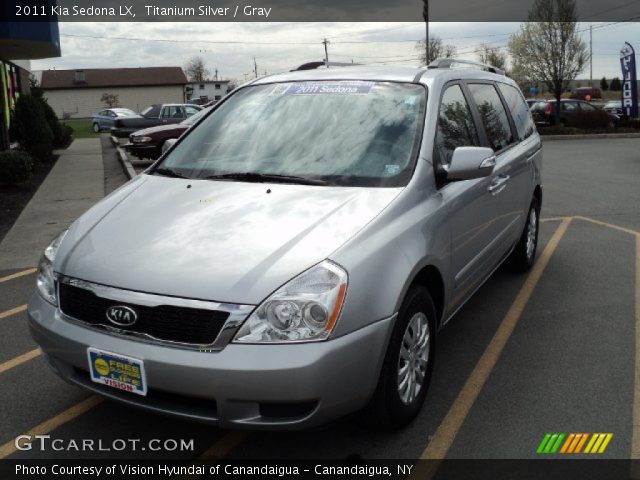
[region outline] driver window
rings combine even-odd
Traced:
[[[465,98],[460,85],[454,85],[447,88],[444,93],[441,102],[435,140],[434,154],[438,163],[442,166],[449,166],[453,152],[457,147],[466,146],[479,146],[480,144],[476,126],[473,119],[470,108]]]

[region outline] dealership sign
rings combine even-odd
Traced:
[[[623,79],[622,90],[622,108],[624,113],[627,117],[634,118],[638,118],[638,102],[637,79],[636,71],[635,52],[631,45],[626,41],[620,52],[620,59],[622,70]]]

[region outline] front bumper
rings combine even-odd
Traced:
[[[129,142],[123,146],[125,150],[135,156],[143,158],[157,159],[161,153],[159,145],[147,144],[141,144],[133,143]]]
[[[110,130],[111,135],[116,137],[119,138],[125,138],[129,137],[129,135],[143,128],[148,128],[146,127],[133,128],[127,127],[111,127]]]
[[[29,323],[32,334],[50,365],[65,380],[121,402],[156,412],[214,424],[227,428],[280,429],[296,429],[318,425],[360,409],[367,403],[376,386],[388,339],[395,317],[388,318],[341,337],[323,342],[280,345],[252,345],[230,344],[218,352],[204,352],[161,346],[113,336],[74,324],[66,320],[59,310],[34,293],[28,305]],[[143,397],[93,383],[88,375],[87,350],[90,346],[144,360],[149,394]]]

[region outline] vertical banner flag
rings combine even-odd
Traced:
[[[625,115],[630,118],[638,118],[638,97],[636,65],[635,56],[635,51],[631,45],[626,41],[620,52],[620,59],[623,79],[622,90],[622,109]]]

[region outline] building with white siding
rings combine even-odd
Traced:
[[[131,109],[139,113],[151,104],[174,103],[183,103],[185,99],[186,76],[180,67],[141,67],[137,68],[89,69],[65,70],[48,70],[40,72],[40,83],[46,99],[59,118],[87,118],[109,106],[101,99],[104,93],[117,96],[117,106]]]
[[[191,102],[203,104],[213,101],[220,101],[229,91],[230,80],[206,80],[208,81],[196,82],[189,82],[186,87],[186,99]]]

